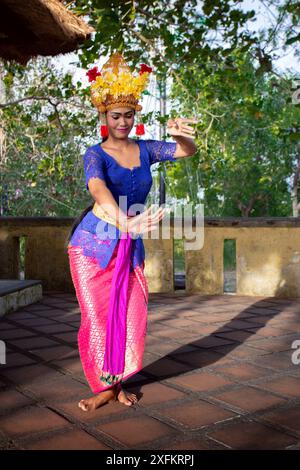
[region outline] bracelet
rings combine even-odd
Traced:
[[[101,213],[100,218],[101,218],[109,223],[110,223],[115,226],[122,232],[124,232],[129,233],[128,226],[127,227],[128,218],[126,219],[124,219],[124,223],[120,223],[115,220],[105,211],[104,210],[103,216]]]
[[[116,222],[116,227],[122,232],[128,232],[128,231],[127,227],[123,227],[121,224],[117,223]]]
[[[116,221],[114,221],[111,219],[113,224],[122,232],[128,232],[127,225],[122,223],[120,223]]]
[[[101,218],[107,222],[110,223],[115,226],[121,231],[123,232],[127,232],[128,231],[123,229],[126,227],[123,227],[120,223],[115,220],[106,212],[103,213],[105,214],[101,214],[100,218]]]

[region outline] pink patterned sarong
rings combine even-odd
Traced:
[[[119,239],[108,266],[103,270],[99,265],[97,259],[83,254],[81,247],[69,246],[68,251],[71,274],[81,312],[81,323],[78,335],[78,347],[83,370],[92,392],[96,394],[111,387],[113,383],[124,380],[142,369],[142,363],[147,325],[148,291],[148,284],[144,274],[144,263],[140,266],[136,266],[133,271],[129,273],[128,240]],[[112,384],[104,378],[110,378],[108,366],[117,372],[113,377]],[[122,342],[122,331],[126,332]],[[123,326],[116,322],[125,321]],[[116,340],[118,333],[120,340]],[[124,343],[125,350],[121,347]]]

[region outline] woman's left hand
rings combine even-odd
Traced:
[[[193,138],[195,133],[195,129],[191,126],[186,123],[191,123],[195,124],[199,122],[198,121],[194,119],[182,118],[173,118],[175,119],[170,119],[167,121],[167,125],[166,130],[169,135],[176,136],[181,136]]]

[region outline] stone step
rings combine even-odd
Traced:
[[[42,280],[14,280],[4,279],[0,281],[0,317],[5,315],[27,305],[34,303],[42,299],[43,295],[42,288]]]

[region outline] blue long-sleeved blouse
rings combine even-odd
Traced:
[[[163,161],[176,161],[174,155],[176,148],[176,143],[156,140],[136,140],[140,150],[140,165],[130,169],[121,165],[110,155],[98,143],[88,148],[83,156],[85,184],[87,190],[90,178],[99,178],[105,181],[118,205],[125,213],[133,215],[145,209],[134,205],[139,204],[144,205],[152,185],[151,165]],[[118,228],[96,216],[91,210],[84,217],[76,228],[71,238],[69,245],[82,247],[85,256],[91,256],[96,258],[101,268],[105,268],[110,260],[120,235]],[[137,265],[141,265],[145,257],[144,243],[141,235],[132,240],[131,263],[130,272]]]

